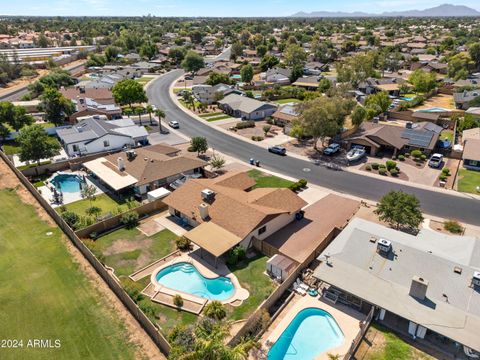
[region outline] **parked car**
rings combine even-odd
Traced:
[[[268,148],[268,151],[275,154],[282,155],[282,156],[286,155],[286,148],[281,146],[276,145]]]
[[[331,144],[323,150],[323,154],[326,155],[332,155],[336,153],[340,150],[340,145],[336,143],[333,143]]]
[[[438,153],[436,153],[432,155],[428,163],[429,166],[433,168],[439,168],[442,166],[443,160],[443,155]]]
[[[183,78],[185,78],[185,80],[193,80],[193,76],[191,75],[187,75]]]
[[[202,175],[200,174],[192,174],[188,175],[183,175],[178,179],[171,183],[170,184],[169,186],[173,189],[175,190],[182,186],[188,179],[198,179],[202,177]]]
[[[175,129],[179,129],[179,123],[176,121],[172,121],[174,120],[170,121],[169,120],[168,125],[171,127]]]
[[[366,151],[364,147],[352,147],[350,151],[349,150],[346,156],[348,162],[352,162],[357,161],[361,159],[366,155]]]

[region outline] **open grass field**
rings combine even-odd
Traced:
[[[460,169],[458,175],[458,191],[471,193],[478,194],[476,189],[480,184],[480,172],[471,170],[464,169]]]
[[[0,301],[2,309],[0,313],[0,339],[23,339],[24,349],[8,349],[0,348],[0,359],[69,359],[135,359],[135,346],[129,342],[127,332],[121,321],[102,299],[99,293],[73,260],[61,238],[60,230],[40,220],[32,207],[21,202],[15,190],[0,190],[0,269]],[[28,339],[59,339],[62,347],[50,349],[27,348]]]
[[[283,99],[275,100],[274,103],[279,104],[296,103],[300,103],[301,101],[297,99],[293,98],[286,98],[288,99]]]
[[[255,188],[270,188],[274,187],[283,188],[287,188],[294,183],[293,182],[279,177],[267,174],[255,169],[248,171],[248,175],[253,178],[256,182]]]

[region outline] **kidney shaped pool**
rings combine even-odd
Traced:
[[[235,287],[229,278],[223,277],[211,278],[207,278],[202,275],[195,266],[189,263],[181,262],[167,267],[161,270],[156,274],[155,278],[158,283],[166,287],[203,298],[211,300],[216,300],[223,301],[228,299],[234,295],[235,291]]]
[[[315,359],[318,355],[341,345],[344,340],[344,336],[340,328],[334,318],[327,312],[318,308],[307,308],[300,311],[290,323],[271,348],[268,354],[268,360],[281,360],[285,359],[294,360],[310,360]]]

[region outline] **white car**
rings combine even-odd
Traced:
[[[347,153],[346,157],[348,162],[353,162],[359,160],[365,156],[366,155],[366,151],[365,148],[361,147],[354,147]]]
[[[175,129],[179,129],[179,123],[176,121],[172,121],[174,120],[170,121],[169,120],[168,125],[171,127]]]
[[[443,155],[438,153],[436,153],[432,155],[428,163],[429,166],[433,168],[440,168],[443,162]]]

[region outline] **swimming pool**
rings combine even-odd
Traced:
[[[82,180],[78,175],[74,174],[59,174],[54,176],[50,182],[54,185],[56,189],[62,192],[67,193],[73,193],[80,192],[80,184]]]
[[[450,110],[442,108],[437,107],[433,107],[433,108],[418,110],[418,112],[429,113],[446,112],[450,112]]]
[[[406,101],[410,101],[414,99],[414,97],[407,97],[403,96],[405,97],[400,97],[401,100]]]
[[[344,341],[344,335],[333,317],[327,312],[318,308],[306,308],[299,312],[284,331],[269,351],[267,360],[298,360],[302,359],[307,360],[312,360],[322,353],[337,347],[341,345]]]
[[[235,292],[235,287],[231,280],[225,277],[207,278],[202,275],[195,266],[189,263],[182,262],[167,267],[161,270],[156,274],[155,278],[158,283],[169,288],[210,300],[216,300],[223,301],[232,297]]]

